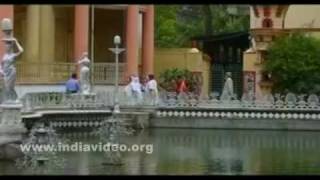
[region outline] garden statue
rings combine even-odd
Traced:
[[[19,148],[15,148],[15,142],[21,141],[23,137],[23,134],[27,131],[22,122],[21,113],[21,108],[24,106],[19,102],[17,94],[15,90],[16,72],[15,63],[17,55],[18,57],[23,51],[23,49],[16,39],[12,36],[13,28],[12,21],[6,18],[1,20],[1,29],[4,33],[4,37],[0,40],[5,44],[5,51],[3,55],[0,69],[0,73],[3,77],[4,81],[4,92],[3,97],[4,103],[0,104],[0,108],[2,109],[0,121],[0,158],[14,158],[21,155]],[[15,52],[15,47],[19,51]]]
[[[13,29],[11,20],[6,18],[2,20],[2,30],[5,35],[5,37],[0,40],[4,43],[5,47],[5,52],[2,58],[0,72],[3,77],[4,81],[4,102],[7,103],[14,103],[18,102],[18,98],[15,90],[16,74],[15,62],[17,57],[23,52],[23,49],[16,39],[12,36],[12,33]],[[16,52],[14,51],[15,47],[16,47],[18,51]]]
[[[251,36],[250,38],[250,42],[251,46],[246,52],[248,53],[253,52],[255,52],[257,47],[256,43],[255,38]]]
[[[86,52],[84,52],[81,58],[78,62],[81,66],[80,71],[80,89],[82,94],[90,94],[91,89],[90,80],[90,67],[89,69],[90,64],[90,60],[88,58],[88,53]]]

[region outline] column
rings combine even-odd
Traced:
[[[127,15],[126,34],[126,55],[127,65],[126,69],[127,69],[126,73],[126,77],[127,77],[134,74],[138,75],[138,16],[139,10],[137,5],[129,5],[127,11]]]
[[[0,5],[0,20],[1,22],[3,18],[10,18],[12,21],[13,24],[14,20],[14,6],[12,5]],[[4,50],[4,45],[2,44],[0,44],[0,62],[2,59],[2,57],[4,53],[5,49]],[[2,37],[2,33],[1,31],[1,35],[0,37]]]
[[[40,45],[40,19],[40,6],[38,5],[28,5],[27,8],[27,19],[26,24],[27,28],[26,37],[26,43],[25,47],[26,59],[27,62],[35,62],[39,63],[40,57],[39,58],[40,49],[39,51]]]
[[[154,72],[154,5],[147,5],[146,10],[143,17],[143,28],[142,57],[142,63],[143,73],[144,75],[153,74]]]
[[[24,62],[23,62],[26,66],[21,69],[20,72],[22,77],[27,81],[31,81],[34,79],[40,79],[41,75],[41,70],[42,68],[37,64],[33,64],[36,63],[40,63],[40,6],[38,5],[29,5],[25,7],[27,7],[26,16],[26,41],[24,46],[25,50],[24,52],[25,56]]]
[[[41,46],[40,55],[40,60],[43,65],[41,69],[42,73],[41,74],[41,78],[43,78],[46,80],[53,80],[50,78],[55,78],[54,74],[53,70],[54,71],[52,64],[54,63],[55,57],[55,22],[54,7],[51,5],[41,5],[40,8],[40,48]]]
[[[74,60],[75,62],[78,61],[81,56],[82,56],[83,52],[88,52],[89,50],[89,5],[75,5],[75,10],[74,19],[75,23],[74,26]],[[77,66],[77,70],[75,71],[79,72],[79,66]]]

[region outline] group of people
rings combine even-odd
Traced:
[[[127,97],[131,98],[131,99],[134,103],[138,103],[138,104],[144,100],[144,98],[148,98],[149,99],[151,104],[153,105],[157,104],[158,100],[158,86],[153,74],[149,74],[145,79],[140,80],[140,79],[138,76],[134,75],[129,78],[129,82],[127,86],[126,85],[125,90]]]
[[[126,85],[125,90],[127,97],[131,98],[132,101],[138,104],[144,100],[144,98],[148,98],[149,99],[151,104],[155,105],[158,101],[158,85],[156,80],[155,79],[153,74],[149,74],[143,81],[140,81],[139,77],[135,75],[134,75],[129,78],[129,82],[127,86]],[[77,79],[77,76],[74,72],[71,77],[66,83],[66,92],[69,93],[77,93],[80,91],[80,87],[79,82]]]

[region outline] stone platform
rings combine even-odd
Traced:
[[[22,122],[21,112],[22,106],[22,104],[18,103],[14,103],[10,104],[1,104],[0,107],[2,110],[2,114],[0,124],[0,159],[13,159],[16,157],[21,155],[21,153],[17,147],[17,143],[18,143],[22,140],[23,136],[27,131]]]

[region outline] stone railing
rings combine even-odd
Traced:
[[[70,109],[68,110],[77,109],[90,109],[94,108],[95,109],[99,108],[100,109],[106,106],[108,106],[108,102],[103,102],[97,98],[94,94],[89,95],[73,94],[68,94],[60,92],[39,92],[35,93],[28,93],[20,99],[23,104],[23,112],[33,112],[34,110],[41,109]]]
[[[23,105],[23,107],[22,111],[25,112],[31,112],[36,109],[42,109],[61,108],[70,108],[70,106],[69,105],[65,103],[66,99],[66,95],[64,93],[54,92],[39,92],[35,93],[28,93],[21,98],[21,101]]]
[[[75,94],[68,94],[61,92],[43,92],[27,93],[20,99],[23,104],[23,112],[27,113],[28,112],[32,112],[38,109],[71,109],[69,110],[76,109],[108,109],[114,106],[114,91],[102,91],[87,95]],[[147,106],[152,106],[151,101],[146,97],[137,102],[134,98],[127,97],[124,92],[120,90],[118,94],[120,106],[132,107]]]
[[[215,109],[219,110],[224,109],[247,110],[276,110],[287,111],[291,110],[296,111],[320,111],[319,97],[315,94],[307,95],[301,95],[297,96],[291,93],[284,96],[278,95],[278,94],[274,96],[270,95],[264,97],[260,100],[250,100],[250,98],[243,96],[241,100],[230,100],[226,101],[220,100],[215,96],[201,98],[193,94],[181,94],[177,96],[175,93],[161,92],[158,100],[156,104],[153,104],[151,99],[147,96],[143,96],[143,98],[139,100],[133,97],[128,97],[122,88],[118,93],[119,106],[132,108],[149,107],[147,106],[156,107],[162,109],[177,109],[175,108],[184,109],[182,108],[191,109],[189,108],[198,109]],[[51,92],[29,93],[24,96],[21,100],[24,105],[24,111],[27,112],[36,109],[64,108],[75,109],[101,109],[112,108],[114,105],[114,91],[111,90],[107,91],[98,91],[91,95],[71,94],[67,94],[59,92]]]
[[[17,83],[22,84],[44,84],[61,83],[65,83],[70,77],[73,72],[76,72],[76,67],[77,67],[75,63],[20,63],[20,61],[17,65]],[[93,76],[93,80],[95,84],[114,84],[115,74],[115,63],[94,63],[93,68],[92,74]],[[126,63],[119,63],[119,75],[120,85],[126,82],[124,75],[126,67]]]
[[[200,97],[191,93],[187,94],[182,93],[178,95],[173,92],[162,92],[161,95],[159,107],[167,108],[184,107],[188,107],[203,108],[226,109],[260,109],[264,110],[268,109],[291,110],[320,110],[319,97],[315,94],[306,95],[304,94],[300,95],[296,95],[292,93],[289,93],[285,95],[276,94],[274,96],[270,94],[258,99],[254,97],[250,97],[247,95],[243,95],[241,99],[239,100],[232,98],[228,100],[220,100],[217,95],[213,94],[209,97]]]

